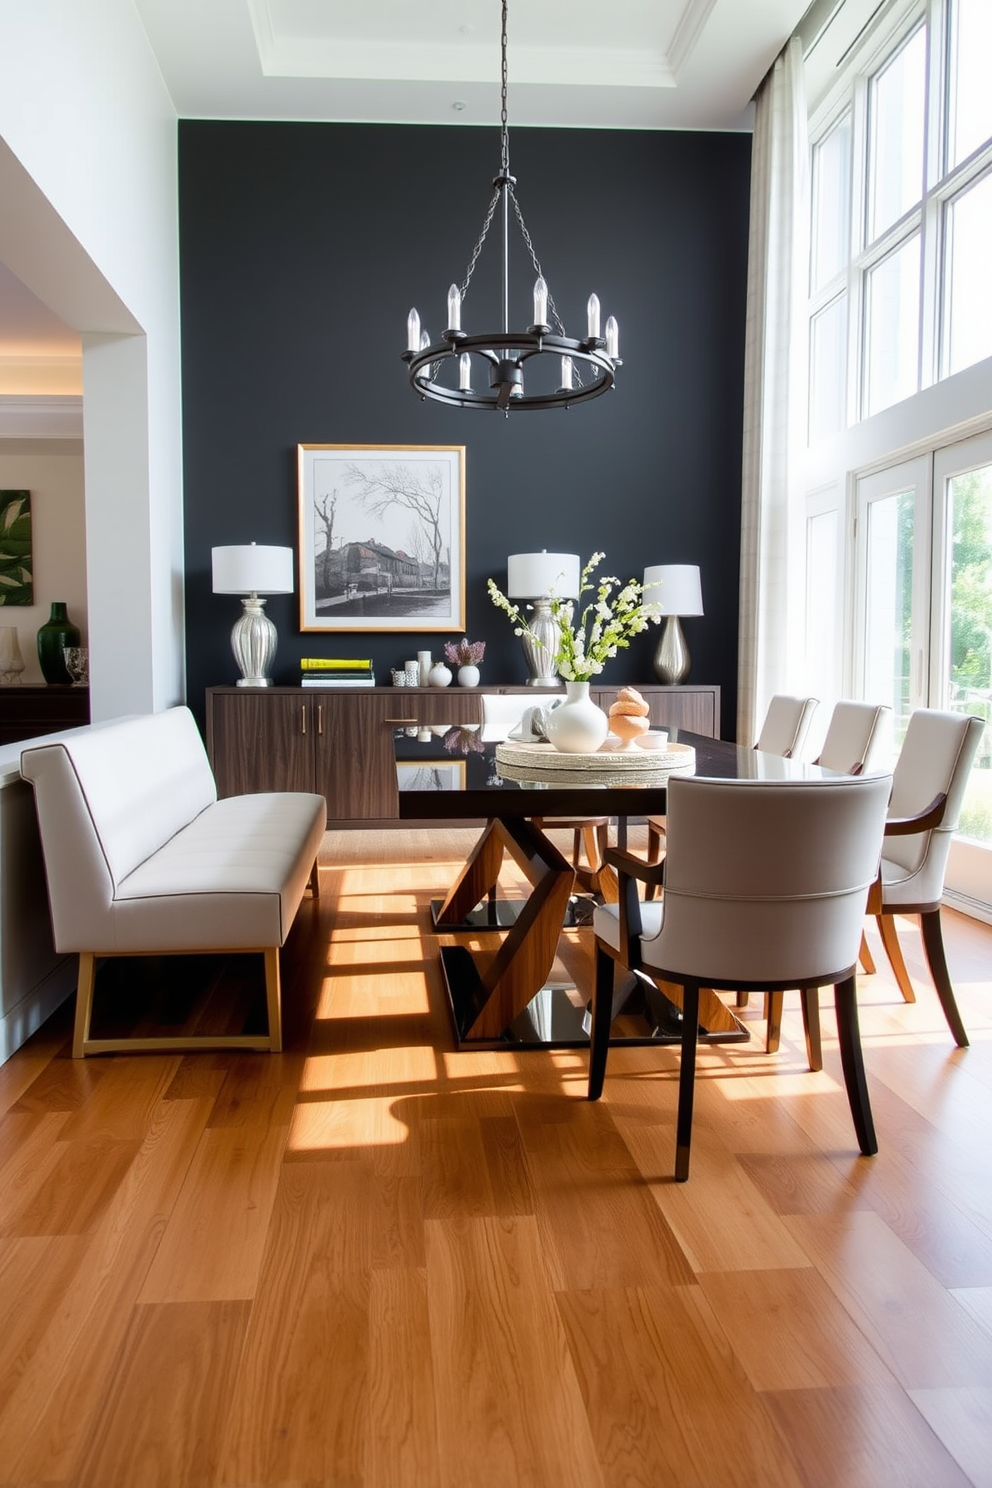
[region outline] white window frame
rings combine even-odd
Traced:
[[[947,202],[992,168],[992,140],[946,173],[944,129],[947,49],[944,32],[948,0],[896,0],[872,19],[845,63],[847,71],[813,109],[809,123],[812,147],[852,109],[851,250],[849,266],[808,297],[811,316],[846,287],[848,295],[847,428],[810,446],[807,452],[804,507],[805,519],[822,508],[823,492],[846,491],[845,611],[837,636],[845,696],[861,696],[864,676],[863,622],[865,582],[864,504],[887,483],[906,489],[893,469],[922,459],[930,470],[923,511],[917,505],[916,540],[927,544],[925,562],[914,552],[914,663],[910,679],[913,702],[923,707],[942,695],[943,678],[937,653],[943,644],[942,583],[945,548],[942,461],[950,458],[958,469],[985,462],[971,459],[966,441],[992,430],[992,356],[949,376],[943,343],[944,293],[942,286],[944,213]],[[929,105],[925,138],[926,188],[922,202],[869,247],[865,246],[867,81],[923,17],[930,31],[927,78]],[[918,225],[921,233],[921,310],[918,393],[868,418],[862,418],[865,272]],[[992,852],[980,846],[955,841],[948,872],[948,899],[959,908],[992,922]],[[919,651],[925,654],[921,679]],[[805,625],[805,612],[793,619]]]

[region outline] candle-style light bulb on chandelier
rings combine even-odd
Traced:
[[[599,298],[591,293],[587,307],[587,335],[581,339],[567,337],[516,198],[516,178],[510,174],[507,102],[507,0],[502,0],[501,57],[501,162],[484,222],[461,285],[451,284],[447,299],[447,328],[433,345],[416,309],[410,310],[407,327],[407,350],[402,354],[409,367],[410,384],[422,399],[430,398],[457,407],[509,411],[566,407],[598,396],[614,386],[616,368],[622,364],[618,354],[619,331],[616,319],[610,315],[601,334]],[[461,328],[463,305],[480,253],[499,208],[502,228],[502,263],[501,278],[502,330],[470,334]],[[509,232],[511,207],[537,276],[533,289],[533,322],[524,330],[509,330]],[[488,387],[472,386],[482,375]]]

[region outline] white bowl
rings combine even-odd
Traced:
[[[649,751],[663,751],[668,748],[669,734],[667,730],[655,730],[637,737],[635,742],[639,748]]]

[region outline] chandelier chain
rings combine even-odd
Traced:
[[[492,221],[500,198],[500,191],[496,189],[489,205],[480,234],[473,250],[466,270],[465,277],[459,289],[460,295],[464,299]]]
[[[501,47],[501,172],[503,176],[509,176],[509,144],[507,96],[508,90],[508,67],[507,58],[508,36],[508,0],[502,0]]]
[[[523,217],[522,212],[515,192],[510,191],[516,217],[523,241],[529,252],[534,270],[539,277],[545,277],[530,235]],[[565,329],[558,312],[549,285],[548,287],[548,307],[556,327],[561,335],[565,335]]]

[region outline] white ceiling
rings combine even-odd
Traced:
[[[501,0],[253,0],[134,0],[179,117],[494,125],[499,116]],[[512,0],[509,11],[509,119],[514,125],[654,129],[747,129],[750,101],[767,69],[801,18],[810,0]],[[79,354],[79,341],[0,264],[0,358]],[[845,0],[815,0],[835,12]]]
[[[183,117],[490,124],[499,118],[500,0],[298,0],[135,0],[178,112]],[[747,105],[765,72],[807,8],[808,0],[514,0],[509,9],[510,124],[631,128],[733,129],[747,126]]]

